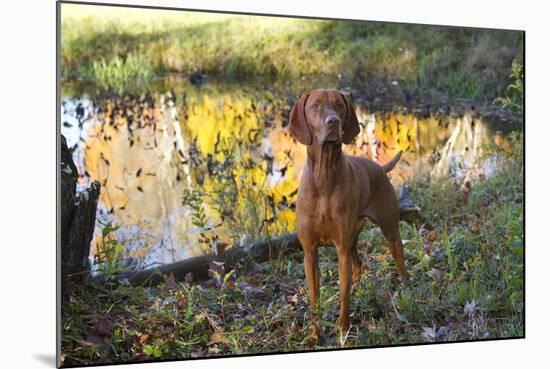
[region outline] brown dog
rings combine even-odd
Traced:
[[[344,155],[342,151],[342,143],[349,145],[361,130],[353,107],[348,98],[336,90],[318,89],[304,94],[292,108],[289,126],[290,133],[301,143],[307,146],[307,159],[300,183],[297,202],[297,233],[304,252],[304,267],[309,290],[313,324],[312,337],[317,343],[320,335],[317,301],[319,294],[320,274],[317,248],[321,245],[334,245],[337,250],[339,266],[340,312],[338,323],[342,335],[349,330],[350,282],[360,280],[361,267],[356,245],[358,236],[368,218],[378,224],[389,244],[391,253],[404,280],[409,279],[404,264],[403,249],[399,229],[399,210],[395,192],[386,174],[395,166],[401,155],[401,151],[388,163],[383,166],[364,158]]]

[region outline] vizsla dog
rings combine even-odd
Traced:
[[[408,275],[404,263],[403,249],[399,229],[399,210],[395,192],[386,173],[393,169],[401,155],[401,151],[389,162],[383,166],[364,158],[345,155],[342,151],[342,144],[349,144],[361,132],[353,106],[346,96],[336,90],[318,89],[304,94],[292,108],[289,126],[290,133],[301,143],[307,146],[307,159],[299,187],[296,211],[298,236],[304,252],[304,267],[309,291],[313,325],[311,336],[315,342],[319,342],[320,334],[317,301],[319,295],[320,277],[317,248],[322,245],[334,245],[337,251],[339,268],[340,312],[338,323],[341,335],[345,335],[350,326],[349,318],[351,281],[360,280],[361,264],[357,251],[357,238],[368,218],[379,225],[384,236],[388,241],[391,253],[403,279],[407,281]]]

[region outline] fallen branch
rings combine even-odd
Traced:
[[[240,246],[236,245],[220,255],[212,254],[194,257],[158,267],[137,271],[129,270],[121,272],[117,276],[118,279],[125,279],[132,285],[155,285],[161,283],[164,279],[164,275],[173,275],[175,279],[179,281],[184,280],[187,273],[192,273],[195,280],[209,279],[208,272],[211,262],[217,262],[224,263],[225,268],[232,268],[238,263],[248,259],[257,262],[263,262],[269,260],[270,250],[270,245],[272,254],[285,253],[298,250],[300,249],[300,244],[296,233],[291,233],[283,236],[274,237],[269,240],[256,241],[244,246]]]

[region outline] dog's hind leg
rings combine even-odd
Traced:
[[[403,281],[408,281],[409,275],[405,268],[404,260],[403,247],[402,240],[399,238],[392,240],[388,239],[391,254],[398,268]]]
[[[399,270],[400,274],[404,281],[408,281],[409,275],[406,270],[404,261],[403,246],[400,234],[399,223],[399,209],[393,188],[387,181],[387,189],[384,191],[380,191],[380,195],[377,197],[373,211],[373,217],[378,225],[379,225],[383,234],[387,241],[393,258]]]
[[[360,280],[362,271],[361,268],[361,261],[359,255],[358,256],[357,244],[355,244],[351,251],[352,263],[352,278],[353,282],[357,282]]]
[[[381,230],[388,243],[390,251],[395,263],[399,270],[399,272],[404,281],[408,280],[409,276],[405,268],[402,239],[401,239],[399,229],[399,218],[393,219],[383,218],[379,223]]]

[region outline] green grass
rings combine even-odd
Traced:
[[[295,80],[305,76],[322,76],[339,77],[348,83],[358,83],[372,78],[395,79],[412,88],[433,89],[450,96],[492,100],[506,92],[509,71],[514,58],[521,64],[523,49],[522,33],[516,32],[373,23],[293,19],[135,9],[113,8],[62,4],[61,72],[64,79],[95,79],[112,87],[123,89],[130,78],[141,80],[165,76],[170,73],[190,73],[199,69],[214,78],[243,81],[264,78]]]
[[[117,86],[119,93],[129,90],[135,89],[136,85],[145,84],[154,76],[154,69],[149,60],[140,54],[130,53],[124,58],[117,56],[107,61],[103,58],[99,61],[95,60],[92,63],[92,72],[99,86],[105,88],[113,86]]]
[[[432,230],[401,222],[401,233],[404,240],[406,265],[413,280],[408,285],[399,284],[397,271],[378,227],[366,227],[360,235],[360,254],[365,270],[360,281],[353,287],[351,313],[351,330],[343,346],[348,347],[515,337],[524,335],[524,280],[523,175],[522,138],[516,134],[510,137],[513,152],[493,151],[499,157],[500,169],[495,176],[475,183],[471,190],[469,201],[464,202],[457,186],[446,179],[430,180],[422,176],[411,183],[412,197],[420,206]],[[292,351],[341,347],[335,323],[339,310],[337,260],[334,248],[323,248],[320,254],[321,277],[320,312],[325,336],[319,347],[309,347],[306,341],[310,327],[308,298],[301,252],[261,264],[249,264],[230,271],[213,271],[211,280],[204,283],[175,282],[168,278],[165,283],[153,288],[127,287],[117,284],[92,282],[77,288],[70,300],[63,323],[62,348],[64,365],[114,362]]]

